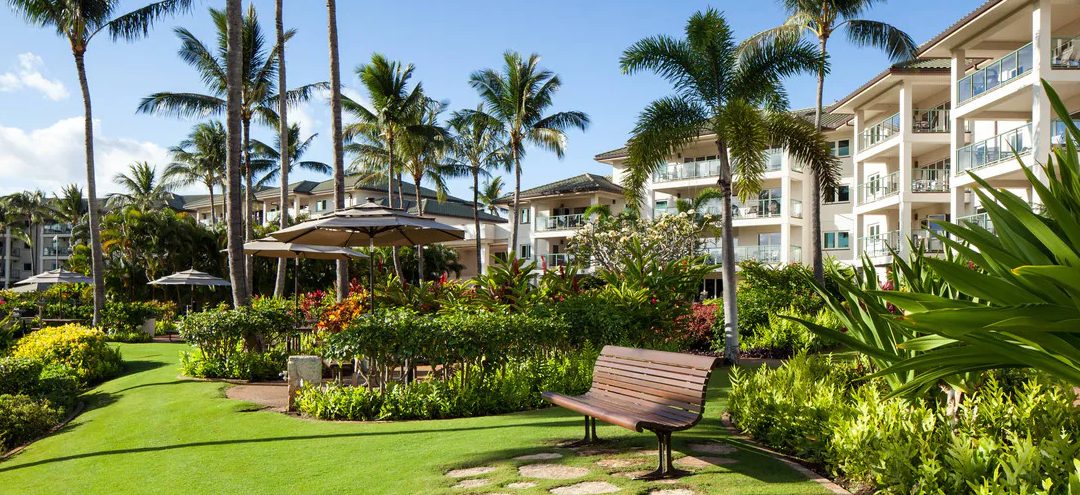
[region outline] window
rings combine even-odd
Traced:
[[[824,203],[828,204],[841,203],[846,203],[850,201],[850,185],[840,185],[826,192],[825,196]]]
[[[846,139],[833,142],[831,144],[833,155],[839,157],[846,157],[850,156],[850,141]]]
[[[532,248],[531,244],[523,244],[519,246],[519,259],[532,259]]]
[[[875,224],[868,227],[868,237],[876,237],[880,236],[881,232],[881,224]]]
[[[847,249],[850,245],[850,233],[847,231],[831,231],[823,233],[823,249]]]
[[[519,211],[520,224],[530,224],[530,208],[521,208]]]
[[[323,211],[327,210],[328,200],[320,200],[316,202],[316,208],[315,206],[316,211]]]
[[[767,151],[767,171],[776,171],[781,170],[783,154],[783,150],[778,148],[772,148]]]

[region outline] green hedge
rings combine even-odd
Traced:
[[[222,307],[186,315],[176,323],[180,336],[196,348],[193,352],[181,352],[181,372],[189,376],[212,378],[231,378],[253,380],[276,378],[286,367],[284,352],[280,348],[286,337],[295,331],[297,324],[290,302],[281,299],[259,298],[249,307],[234,309]]]
[[[62,420],[62,411],[58,408],[45,401],[39,401],[25,395],[0,394],[0,453],[43,435]]]
[[[33,332],[20,339],[11,352],[11,356],[47,363],[66,365],[72,369],[83,385],[94,384],[117,375],[122,370],[122,361],[119,351],[107,343],[104,332],[77,324],[70,324],[61,326],[44,328]]]

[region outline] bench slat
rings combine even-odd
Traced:
[[[680,391],[689,391],[696,395],[700,394],[705,384],[704,382],[693,382],[665,377],[656,376],[623,367],[612,367],[603,363],[598,363],[594,369],[594,373],[604,373],[626,377],[635,381],[648,382],[652,384],[666,386],[656,388],[665,388]]]
[[[609,393],[626,397],[630,400],[641,401],[645,401],[669,407],[674,407],[692,411],[696,413],[701,409],[701,405],[679,400],[665,398],[655,395],[630,388],[623,384],[617,383],[613,383],[601,377],[602,378],[594,379],[593,390],[602,390]]]
[[[620,386],[631,390],[635,390],[652,395],[669,399],[677,400],[693,404],[700,404],[704,402],[704,397],[700,390],[694,391],[689,389],[672,387],[657,383],[639,380],[619,374],[613,374],[607,373],[602,370],[597,370],[594,374],[594,381],[601,380],[614,386]]]
[[[601,352],[602,355],[614,356],[641,361],[646,361],[659,364],[673,365],[681,367],[685,367],[708,371],[716,367],[718,359],[713,357],[692,355],[679,353],[614,346],[604,346]]]
[[[644,405],[625,401],[623,397],[590,392],[587,396],[589,402],[597,404],[605,408],[622,411],[631,416],[639,416],[648,421],[665,424],[672,427],[680,427],[695,422],[700,415],[693,413],[689,413],[683,410],[649,404]]]
[[[703,378],[709,376],[709,370],[703,370],[650,362],[623,358],[601,354],[596,363],[602,362],[625,366],[634,366],[639,368],[656,370],[658,372],[668,372],[680,376],[698,377]]]

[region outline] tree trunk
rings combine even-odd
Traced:
[[[394,143],[395,139],[392,129],[387,134],[387,149],[388,153],[387,176],[387,206],[392,207],[394,206],[393,199],[393,187],[394,167]]]
[[[342,119],[341,94],[341,85],[338,36],[336,17],[336,0],[327,0],[329,56],[330,62],[332,127],[332,134],[334,161],[333,168],[335,209],[342,209],[345,205],[345,182]],[[342,301],[348,292],[348,261],[339,259],[336,263],[336,286],[337,300]]]
[[[254,200],[253,181],[253,172],[251,168],[250,157],[250,120],[245,118],[242,125],[243,133],[243,168],[245,177],[244,192],[245,190],[244,217],[244,238],[245,242],[253,240],[254,236],[254,217],[253,204]],[[245,284],[250,295],[254,292],[253,279],[253,273],[254,269],[253,260],[253,256],[244,255],[245,277]]]
[[[482,247],[479,216],[479,195],[478,191],[479,183],[479,172],[480,168],[479,163],[474,163],[472,168],[473,188],[473,207],[474,205],[473,217],[475,232],[476,262],[477,260],[476,271],[477,275],[483,274],[482,267],[482,255],[481,253]]]
[[[822,251],[821,210],[821,178],[820,171],[811,166],[810,171],[811,178],[810,185],[809,209],[811,224],[811,261],[814,278],[820,283],[824,282]],[[826,39],[821,39],[820,44],[821,61],[818,68],[816,101],[814,125],[817,131],[821,133],[821,123],[823,107],[823,90],[825,75],[825,69]]]
[[[404,201],[402,176],[399,170],[395,178],[396,182],[397,204],[398,208],[405,210],[406,208]]]
[[[511,258],[516,258],[520,220],[520,211],[519,202],[521,175],[521,170],[517,147],[511,141],[512,157],[514,166],[515,180],[515,185],[512,202],[512,225],[510,245],[508,247],[508,253]]]
[[[241,0],[227,0],[227,121],[228,137],[226,169],[226,212],[229,270],[234,306],[241,307],[250,305],[250,295],[247,289],[243,250],[243,220],[240,191],[240,179],[242,166],[241,147],[242,124],[241,119],[242,85],[242,13]]]
[[[723,198],[722,233],[722,270],[724,323],[725,335],[724,358],[730,365],[737,365],[739,358],[739,336],[737,322],[737,287],[731,202],[732,194],[732,175],[726,143],[722,140],[716,140],[720,165],[720,175],[718,182]]]
[[[211,216],[211,226],[215,228],[217,223],[216,220],[215,197],[214,192],[214,188],[212,185],[208,187],[211,210],[210,214]]]
[[[104,263],[100,235],[100,213],[97,199],[93,136],[92,106],[85,67],[84,52],[81,48],[74,51],[74,56],[84,104],[84,142],[87,180],[87,195],[89,214],[89,227],[91,255],[91,269],[93,281],[93,314],[92,323],[95,328],[101,326],[105,299],[104,274]]]
[[[289,129],[287,115],[287,102],[285,96],[285,87],[287,89],[285,55],[285,41],[283,23],[283,0],[275,0],[276,16],[276,36],[278,47],[277,53],[278,61],[278,84],[279,144],[281,164],[280,173],[279,216],[279,227],[283,229],[289,225],[284,206],[288,201],[288,185],[291,154],[291,145],[289,141]],[[274,297],[284,297],[287,271],[287,261],[284,257],[278,260],[275,282]]]
[[[4,230],[5,231],[4,248],[4,284],[3,286],[5,289],[11,287],[11,264],[10,260],[11,254],[11,238],[12,234],[10,226],[6,226]]]
[[[416,247],[416,252],[418,263],[418,281],[423,282],[425,278],[424,246],[418,244]],[[422,180],[422,176],[414,176],[414,187],[417,206],[417,215],[423,216],[422,197],[420,190],[420,184]]]

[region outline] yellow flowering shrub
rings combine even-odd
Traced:
[[[26,358],[46,363],[61,364],[71,367],[82,382],[88,384],[102,381],[119,373],[123,363],[119,351],[107,344],[105,335],[103,331],[76,324],[69,324],[55,327],[49,327],[30,333],[17,342],[11,354],[18,358]]]

